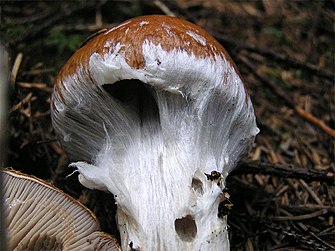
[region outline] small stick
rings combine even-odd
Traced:
[[[11,113],[17,110],[24,105],[29,102],[33,95],[31,91],[30,93],[17,104],[12,107],[9,112]]]
[[[303,223],[301,222],[297,222],[297,224],[305,233],[308,229],[307,226]],[[292,214],[281,208],[281,209],[278,210],[285,215],[287,215],[284,217],[294,217]]]
[[[23,54],[22,53],[18,53],[15,59],[12,69],[10,77],[10,82],[12,86],[13,87],[14,87],[16,80],[18,72],[22,62],[23,56]]]
[[[43,83],[32,83],[22,82],[18,82],[18,84],[20,87],[30,89],[30,88],[34,89],[38,89],[49,93],[52,93],[53,89],[53,88],[47,86],[47,84]]]
[[[21,72],[24,74],[31,75],[36,75],[48,73],[52,72],[55,70],[52,68],[48,68],[46,69],[38,69]]]
[[[176,16],[163,2],[159,0],[156,0],[152,2],[165,14],[169,16],[175,17]]]
[[[287,190],[289,186],[288,185],[284,185],[275,195],[275,197],[279,197],[279,195],[280,195]]]
[[[221,44],[225,45],[227,44],[239,50],[245,50],[256,53],[265,57],[271,60],[271,61],[275,61],[287,68],[304,69],[310,73],[315,75],[321,78],[326,79],[333,81],[334,79],[334,73],[330,71],[322,69],[318,66],[295,59],[286,54],[279,53],[268,48],[261,48],[256,46],[256,44],[250,44],[230,37],[210,30],[211,29],[207,29]]]
[[[330,135],[334,137],[335,137],[335,130],[326,125],[323,121],[317,118],[311,114],[296,106],[295,109],[295,110],[299,115],[300,116],[304,118],[315,125],[316,125],[321,129]]]
[[[323,204],[319,198],[313,190],[308,186],[304,180],[300,179],[299,180],[299,181],[302,186],[312,197],[318,204],[318,205],[323,206]]]
[[[230,173],[230,176],[242,174],[257,174],[270,175],[279,177],[290,178],[302,179],[308,181],[308,182],[313,181],[319,181],[326,182],[330,184],[334,184],[335,180],[335,173],[325,170],[310,170],[290,164],[275,164],[263,162],[253,161],[247,161],[249,162],[244,162]]]
[[[321,236],[325,234],[332,233],[333,233],[333,232],[335,229],[335,225],[332,225],[332,226],[325,229],[319,232],[318,235]]]
[[[101,6],[101,2],[100,4],[98,3],[96,7],[95,23],[97,27],[102,27],[103,22],[102,21]]]
[[[321,209],[321,210],[308,214],[301,215],[295,216],[275,216],[271,217],[272,220],[277,221],[285,221],[289,220],[294,221],[299,221],[314,218],[323,215],[327,213],[327,210],[325,209]]]
[[[281,98],[286,104],[289,107],[295,110],[299,116],[318,126],[321,129],[328,134],[334,137],[335,137],[335,130],[334,130],[327,126],[324,122],[310,114],[304,111],[300,108],[295,105],[292,98],[286,93],[277,85],[272,81],[268,79],[258,72],[255,68],[247,58],[241,55],[240,54],[239,58],[245,65],[254,75],[256,77],[262,82],[268,85],[273,89],[277,96]]]
[[[284,207],[290,210],[301,211],[305,211],[305,212],[317,210],[324,209],[330,212],[335,213],[335,207],[322,205],[309,204],[301,205],[291,206],[293,205],[284,205],[282,204],[279,206]]]
[[[329,250],[335,250],[335,246],[331,245],[330,243],[326,242],[317,236],[312,232],[310,232],[308,233],[312,235],[310,236],[312,236],[320,242],[324,244],[325,245],[331,249]]]
[[[102,25],[98,25],[95,23],[93,24],[67,24],[65,25],[61,24],[54,27],[55,30],[60,31],[72,31],[70,32],[79,31],[83,31],[96,32],[101,30],[103,25],[103,27],[113,27],[117,25],[116,23],[103,23]]]

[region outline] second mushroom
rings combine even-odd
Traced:
[[[218,206],[225,198],[224,188],[227,175],[248,152],[258,131],[252,104],[237,69],[225,50],[216,40],[198,26],[176,18],[164,16],[144,16],[127,21],[92,38],[72,56],[62,69],[56,79],[52,102],[52,113],[53,125],[65,150],[73,160],[71,165],[77,168],[81,184],[92,189],[99,189],[113,193],[118,206],[117,216],[123,251],[132,249],[149,251],[168,250],[229,250],[229,245],[226,216],[218,214]]]

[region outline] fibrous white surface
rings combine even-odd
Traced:
[[[124,250],[134,249],[149,250],[228,250],[229,246],[226,217],[218,217],[218,205],[224,199],[223,192],[225,178],[251,146],[258,131],[252,105],[239,76],[232,65],[220,53],[214,57],[201,58],[185,51],[176,49],[166,51],[160,46],[145,40],[142,46],[144,61],[144,68],[135,69],[130,66],[119,52],[123,45],[119,44],[109,47],[109,52],[103,55],[94,52],[90,58],[88,67],[81,67],[76,74],[67,77],[60,88],[61,97],[56,93],[53,98],[54,105],[53,122],[64,146],[75,160],[72,164],[78,169],[80,182],[89,188],[109,191],[114,194],[118,207],[118,224]],[[115,83],[122,80],[137,80],[145,84],[146,93],[141,97],[144,84],[140,89],[137,84],[129,85],[132,90],[128,101],[121,101],[108,93],[102,86]],[[211,181],[205,176],[213,171],[221,173],[219,180]],[[192,34],[194,38],[205,44],[201,37]]]

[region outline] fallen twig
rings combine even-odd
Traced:
[[[294,215],[290,216],[275,216],[271,217],[271,220],[278,221],[285,221],[290,220],[295,221],[299,221],[314,218],[323,215],[327,213],[327,211],[326,209],[322,209],[315,212],[308,214],[301,215],[295,216]]]
[[[314,234],[314,233],[310,231],[309,234],[319,241],[320,242],[325,245],[329,248],[331,249],[329,250],[335,250],[335,246],[334,246],[327,242],[323,240],[319,237]]]
[[[41,90],[45,92],[52,93],[53,89],[54,88],[50,87],[45,83],[32,83],[22,82],[18,82],[18,85],[22,88],[32,89],[36,89]]]
[[[28,103],[31,99],[33,95],[31,92],[29,93],[28,93],[26,97],[25,97],[18,103],[11,108],[9,112],[11,113],[17,110],[23,106],[24,105]]]
[[[317,126],[325,132],[330,135],[334,137],[335,137],[335,130],[326,125],[323,121],[315,117],[311,114],[303,110],[295,105],[292,98],[285,92],[276,84],[275,83],[258,72],[248,59],[244,56],[240,55],[239,58],[250,71],[256,77],[263,83],[264,83],[272,88],[277,96],[278,96],[283,100],[284,100],[286,105],[291,108],[294,109],[299,116],[305,119],[311,123]]]
[[[306,184],[304,180],[300,179],[299,181],[301,185],[312,197],[315,201],[316,203],[317,201],[318,205],[322,206],[323,204],[319,197],[316,194],[308,185],[309,184]]]
[[[18,53],[16,57],[11,71],[10,80],[10,84],[13,88],[14,87],[16,80],[18,72],[22,62],[23,55],[22,53]]]
[[[161,1],[157,0],[154,0],[153,2],[164,14],[175,17],[176,16],[166,5],[166,4]]]
[[[304,62],[302,62],[281,53],[276,52],[267,48],[259,48],[252,44],[247,44],[241,41],[236,40],[230,37],[214,32],[210,32],[218,41],[223,44],[227,44],[236,48],[239,50],[245,49],[245,50],[256,53],[268,58],[272,61],[276,61],[286,67],[299,68],[304,69],[313,74],[319,77],[327,79],[333,81],[334,79],[334,73],[321,69],[315,65]]]
[[[44,69],[34,69],[26,71],[22,71],[22,75],[36,75],[50,73],[54,71],[54,68],[46,68]]]
[[[100,30],[106,27],[112,27],[117,25],[113,23],[104,23],[101,25],[94,23],[92,24],[60,24],[54,27],[55,30],[60,31],[69,31],[73,32],[78,31],[83,32],[81,31],[95,32]]]
[[[322,205],[312,204],[296,205],[292,205],[280,204],[280,207],[282,207],[288,210],[298,212],[312,212],[316,210],[319,210],[324,209],[330,212],[335,213],[335,207]]]
[[[251,174],[257,174],[270,175],[279,177],[290,178],[302,179],[309,182],[314,181],[318,181],[325,182],[330,184],[334,184],[335,180],[335,175],[333,172],[316,170],[310,170],[292,165],[293,164],[275,164],[260,162],[243,162],[239,167],[232,171],[230,175]]]
[[[326,125],[323,121],[317,118],[311,114],[298,107],[295,107],[295,110],[299,115],[315,125],[316,125],[321,129],[330,135],[334,137],[335,137],[335,130]]]

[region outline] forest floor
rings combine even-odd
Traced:
[[[7,159],[7,166],[49,181],[83,203],[95,213],[99,219],[103,230],[119,238],[115,223],[115,207],[112,195],[83,188],[75,175],[67,177],[73,170],[68,168],[69,161],[58,142],[51,124],[49,108],[54,79],[60,68],[88,36],[105,27],[111,27],[132,17],[151,14],[165,14],[174,15],[197,24],[214,36],[227,50],[235,62],[243,77],[254,105],[258,126],[260,130],[249,158],[230,174],[227,185],[233,207],[228,216],[230,229],[231,250],[335,250],[335,190],[334,183],[335,121],[334,48],[335,10],[333,1],[212,1],[190,0],[162,1],[119,1],[29,1],[25,2],[1,1],[1,38],[9,53],[10,88]]]

